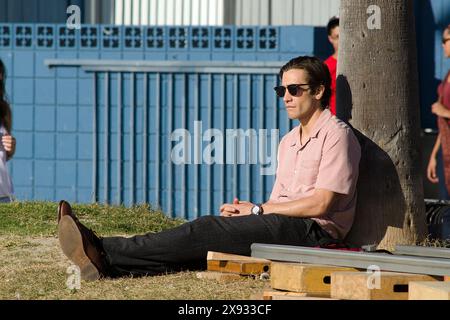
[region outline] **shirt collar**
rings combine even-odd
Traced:
[[[320,131],[333,115],[331,113],[328,109],[324,109],[322,112],[314,125],[310,138],[317,138],[318,134]],[[300,132],[301,124],[295,128],[294,134],[291,141],[291,147],[293,147],[297,145],[297,143],[300,148]]]

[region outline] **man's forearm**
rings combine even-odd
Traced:
[[[323,215],[327,212],[328,206],[326,202],[318,197],[317,195],[312,195],[314,196],[307,197],[297,200],[287,202],[279,203],[275,203],[271,201],[266,202],[262,205],[264,213],[265,214],[275,213],[294,217],[311,218],[315,217],[315,218],[319,217]]]

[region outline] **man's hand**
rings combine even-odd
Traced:
[[[9,159],[10,158],[14,155],[15,151],[16,143],[16,139],[12,136],[8,134],[6,134],[2,136],[2,140],[1,141]]]
[[[450,118],[450,111],[442,104],[438,102],[437,102],[432,105],[432,113],[438,116],[446,118]]]
[[[231,217],[249,215],[251,214],[251,210],[254,205],[253,203],[246,201],[239,201],[238,198],[235,198],[232,204],[224,203],[220,208],[220,216]]]

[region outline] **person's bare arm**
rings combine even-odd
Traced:
[[[434,147],[433,148],[430,157],[436,158],[437,156],[437,154],[440,148],[441,142],[441,135],[440,132],[437,136]]]
[[[273,213],[296,217],[308,218],[315,217],[319,217],[325,215],[333,204],[341,195],[331,191],[323,189],[316,189],[313,195],[308,197],[292,201],[280,203],[268,202],[261,204],[265,215]],[[255,204],[245,201],[239,201],[238,203],[228,204],[223,204],[220,209],[221,215],[230,217],[247,215],[251,214],[251,209]]]
[[[432,183],[438,183],[439,179],[438,179],[436,171],[437,163],[437,154],[439,150],[441,143],[441,137],[439,133],[438,135],[435,144],[430,155],[430,156],[427,168],[427,176],[428,180]]]
[[[333,204],[341,195],[331,191],[323,189],[316,189],[314,195],[297,200],[280,203],[275,203],[267,202],[262,205],[265,214],[275,213],[295,217],[309,218],[320,217],[326,214],[332,206]]]

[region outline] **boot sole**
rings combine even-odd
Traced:
[[[64,254],[76,265],[80,268],[81,274],[81,279],[88,281],[94,281],[100,279],[100,274],[98,270],[85,253],[81,234],[74,220],[69,216],[62,216],[58,225],[58,237],[61,248]]]

